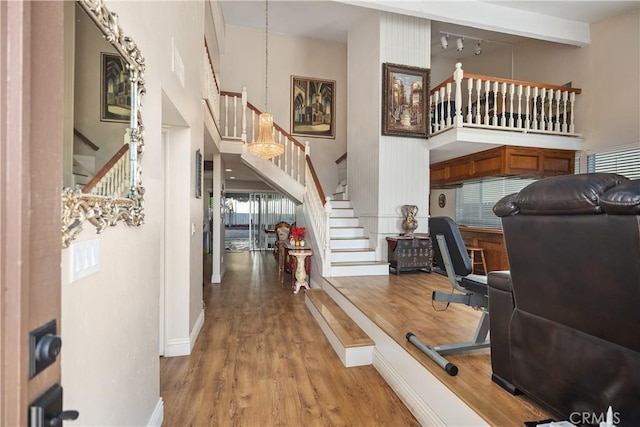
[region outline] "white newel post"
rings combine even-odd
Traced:
[[[462,91],[461,87],[464,74],[462,68],[462,64],[458,62],[455,67],[457,67],[453,75],[456,87],[455,90],[455,112],[454,127],[463,127],[462,106]]]
[[[324,219],[325,225],[324,235],[322,240],[324,255],[324,276],[329,277],[331,276],[331,260],[330,237],[330,218],[332,209],[331,204],[331,197],[326,196],[324,208],[325,215]]]
[[[242,109],[242,116],[241,121],[242,119],[241,141],[245,143],[247,142],[247,125],[246,121],[247,101],[247,92],[246,87],[242,87],[242,99],[241,103]],[[236,113],[237,115],[237,111],[236,109]]]

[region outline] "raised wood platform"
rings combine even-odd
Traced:
[[[431,293],[435,290],[447,292],[452,290],[446,278],[437,274],[414,273],[397,276],[340,277],[325,279],[324,289],[340,306],[375,342],[373,364],[422,425],[522,425],[526,422],[553,418],[523,395],[513,396],[491,381],[490,353],[488,349],[464,354],[448,355],[447,359],[459,367],[458,376],[450,376],[434,362],[406,339],[407,332],[411,331],[422,341],[432,346],[467,341],[472,337],[481,313],[467,306],[459,304],[431,303]]]
[[[305,290],[305,303],[323,331],[328,340],[345,367],[372,365],[374,342],[337,304],[324,290],[320,289]]]

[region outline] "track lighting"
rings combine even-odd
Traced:
[[[482,49],[480,45],[480,41],[479,39],[475,50],[474,52],[476,56],[482,54]]]
[[[447,48],[448,46],[448,34],[446,35],[441,36],[440,41],[441,41],[441,45],[443,50]]]
[[[464,45],[463,43],[464,39],[462,38],[458,38],[456,41],[457,51],[462,51],[464,49]]]

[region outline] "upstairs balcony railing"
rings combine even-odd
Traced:
[[[244,87],[241,93],[221,91],[221,114],[220,129],[222,138],[228,140],[236,140],[243,143],[247,143],[256,139],[259,131],[259,117],[262,112],[257,108],[247,101],[247,91]],[[274,125],[274,139],[285,147],[284,153],[269,160],[294,179],[301,184],[305,185],[305,146],[293,137],[275,122]]]
[[[453,128],[469,127],[530,133],[537,133],[567,136],[580,136],[576,131],[576,119],[575,115],[576,95],[581,94],[581,89],[564,86],[560,86],[464,73],[461,63],[457,63],[453,75],[430,91],[431,134],[435,135]]]
[[[330,225],[329,220],[331,212],[330,197],[326,197],[313,166],[310,155],[310,148],[308,144],[303,145],[276,123],[274,123],[274,139],[285,147],[283,154],[269,160],[293,179],[305,186],[303,202],[303,208],[308,219],[307,227],[318,245],[323,273],[326,275],[330,274],[331,257],[330,244]],[[259,129],[258,120],[261,111],[247,101],[247,91],[244,87],[241,93],[221,91],[220,96],[220,124],[219,128],[223,140],[246,143],[257,138]]]

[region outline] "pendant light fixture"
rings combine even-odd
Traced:
[[[248,151],[257,156],[268,159],[281,155],[284,151],[283,145],[276,142],[273,136],[273,116],[267,112],[268,92],[268,19],[269,13],[268,4],[268,0],[266,0],[265,15],[265,111],[260,114],[258,122],[259,128],[258,136],[256,140],[248,144]]]

